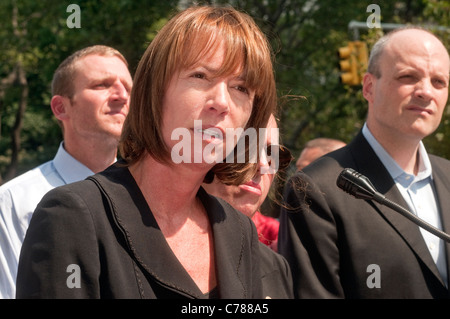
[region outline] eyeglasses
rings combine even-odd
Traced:
[[[272,152],[275,156],[278,152],[278,170],[283,170],[287,168],[290,164],[293,159],[294,159],[289,149],[284,146],[280,145],[273,145],[269,144],[271,145],[267,145],[267,155],[270,156],[272,155]],[[271,163],[271,161],[269,161],[269,166]]]

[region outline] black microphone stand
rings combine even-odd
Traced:
[[[368,178],[352,169],[346,168],[340,174],[336,182],[337,186],[346,192],[355,197],[360,199],[373,200],[394,210],[413,222],[419,226],[447,242],[450,242],[450,235],[442,231],[421,219],[400,205],[390,200],[376,190]]]

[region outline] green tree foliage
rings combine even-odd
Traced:
[[[349,142],[361,128],[366,118],[367,104],[362,95],[361,87],[350,87],[339,84],[339,74],[337,49],[356,39],[353,32],[348,28],[351,20],[366,22],[372,12],[367,12],[367,5],[374,3],[380,6],[382,23],[433,25],[449,26],[449,2],[433,0],[413,1],[373,1],[367,2],[344,0],[336,1],[316,0],[236,0],[226,1],[251,14],[267,32],[276,51],[276,71],[277,85],[281,99],[280,127],[282,142],[289,147],[297,159],[306,141],[316,137],[333,137]],[[450,150],[448,146],[450,139],[450,111],[448,107],[442,123],[437,132],[424,141],[429,152],[446,157],[450,159]],[[368,29],[359,31],[359,38],[368,44],[369,49],[384,31],[379,29]],[[278,206],[268,199],[262,209],[269,215],[278,215]],[[449,36],[450,28],[442,31],[436,31],[450,49]],[[279,181],[275,185],[271,198],[279,196],[283,188],[283,182]],[[294,162],[288,175],[295,171]]]
[[[276,53],[276,79],[281,101],[282,107],[279,115],[282,140],[297,157],[306,140],[320,136],[335,137],[348,142],[361,127],[364,122],[367,107],[360,88],[344,86],[339,83],[339,75],[337,49],[353,39],[353,34],[347,27],[351,20],[365,22],[371,13],[366,11],[368,4],[378,3],[381,10],[381,23],[389,23],[450,26],[450,5],[448,1],[429,0],[415,1],[375,1],[365,2],[349,0],[218,0],[202,1],[180,0],[149,0],[145,1],[125,0],[110,1],[102,0],[69,0],[65,1],[49,0],[2,0],[0,4],[0,146],[0,177],[7,179],[52,158],[61,140],[61,134],[49,108],[50,97],[50,83],[54,70],[61,61],[75,50],[93,44],[107,44],[119,49],[127,57],[133,74],[141,55],[155,33],[177,8],[199,3],[218,4],[229,4],[250,14],[267,33]],[[441,125],[437,132],[425,140],[426,147],[432,153],[450,158],[449,138],[450,130],[450,109],[447,108]],[[66,21],[71,13],[66,11],[68,4],[79,4],[81,11],[81,28],[68,28]],[[375,29],[360,31],[360,39],[366,41],[370,47],[383,32]],[[450,46],[450,30],[435,30],[449,49]],[[13,132],[19,132],[18,149],[14,150]],[[16,162],[12,161],[15,150],[17,154]]]
[[[422,18],[421,16],[420,21],[425,24],[432,25],[441,26],[441,28],[436,28],[433,30],[442,40],[448,51],[450,48],[450,2],[446,1],[430,0],[426,2]],[[447,104],[440,126],[436,132],[425,139],[424,142],[429,152],[450,159],[450,109]]]
[[[49,107],[50,99],[50,85],[54,70],[63,59],[78,49],[95,44],[103,44],[112,46],[122,52],[127,59],[132,73],[145,49],[158,22],[172,13],[176,8],[178,1],[171,0],[159,1],[139,1],[127,0],[113,1],[99,0],[71,1],[43,0],[39,1],[29,0],[2,0],[0,4],[0,80],[0,183],[53,157],[61,140],[61,133]],[[66,12],[71,3],[79,4],[81,28],[69,28],[67,22],[73,11]],[[18,132],[18,149],[14,150],[13,132]],[[26,81],[20,81],[19,70]],[[14,159],[15,150],[18,158]]]
[[[333,1],[295,0],[238,0],[229,2],[253,15],[272,37],[273,46],[277,49],[276,64],[277,85],[281,96],[288,95],[280,115],[283,142],[298,156],[304,144],[310,139],[316,137],[334,137],[348,142],[362,126],[366,117],[367,103],[362,96],[361,87],[350,87],[339,84],[339,74],[337,49],[354,40],[354,33],[348,28],[351,20],[366,22],[372,12],[367,12],[367,6],[372,3],[378,3],[381,11],[381,23],[432,25],[449,26],[449,3],[445,1],[430,0],[418,1],[382,1],[359,2],[348,0]],[[450,111],[447,107],[447,113],[440,130],[426,140],[430,152],[450,158],[450,149],[443,142],[447,133]],[[385,31],[378,29],[359,30],[359,39],[367,42],[369,48]],[[449,48],[449,29],[441,31],[435,30]],[[289,96],[302,96],[305,98],[289,98]]]

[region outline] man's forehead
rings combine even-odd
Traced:
[[[115,56],[107,56],[97,55],[91,54],[93,55],[88,55],[79,59],[76,63],[79,64],[89,64],[91,68],[100,70],[101,69],[108,69],[111,65],[123,67],[128,70],[128,69],[125,63],[119,57]]]
[[[131,76],[125,63],[119,58],[115,56],[88,55],[82,58],[76,62],[75,69],[75,76],[88,77],[92,77],[105,78],[114,76],[115,77],[118,75],[127,77],[131,82]],[[100,63],[98,62],[103,61]]]
[[[404,65],[405,67],[412,64],[425,63],[438,65],[441,70],[445,72],[443,69],[450,67],[450,58],[446,49],[438,40],[430,35],[426,35],[423,39],[419,37],[409,37],[411,36],[403,37],[397,36],[389,41],[384,51],[382,61],[386,61],[390,68],[394,66],[392,64]]]

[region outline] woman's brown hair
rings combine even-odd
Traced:
[[[225,49],[225,58],[219,76],[234,73],[238,67],[244,67],[246,86],[256,91],[251,114],[246,127],[264,128],[271,114],[276,112],[277,97],[272,63],[273,55],[267,39],[251,17],[230,7],[199,6],[190,8],[176,15],[160,30],[145,52],[136,70],[131,96],[129,113],[124,124],[120,147],[121,155],[129,165],[141,160],[147,153],[156,160],[165,163],[171,163],[170,151],[163,141],[161,132],[163,100],[167,86],[172,77],[179,71],[196,65],[202,57],[223,42]],[[211,172],[216,174],[219,179],[228,184],[238,184],[250,175],[256,165],[244,163],[219,163],[214,166]]]

